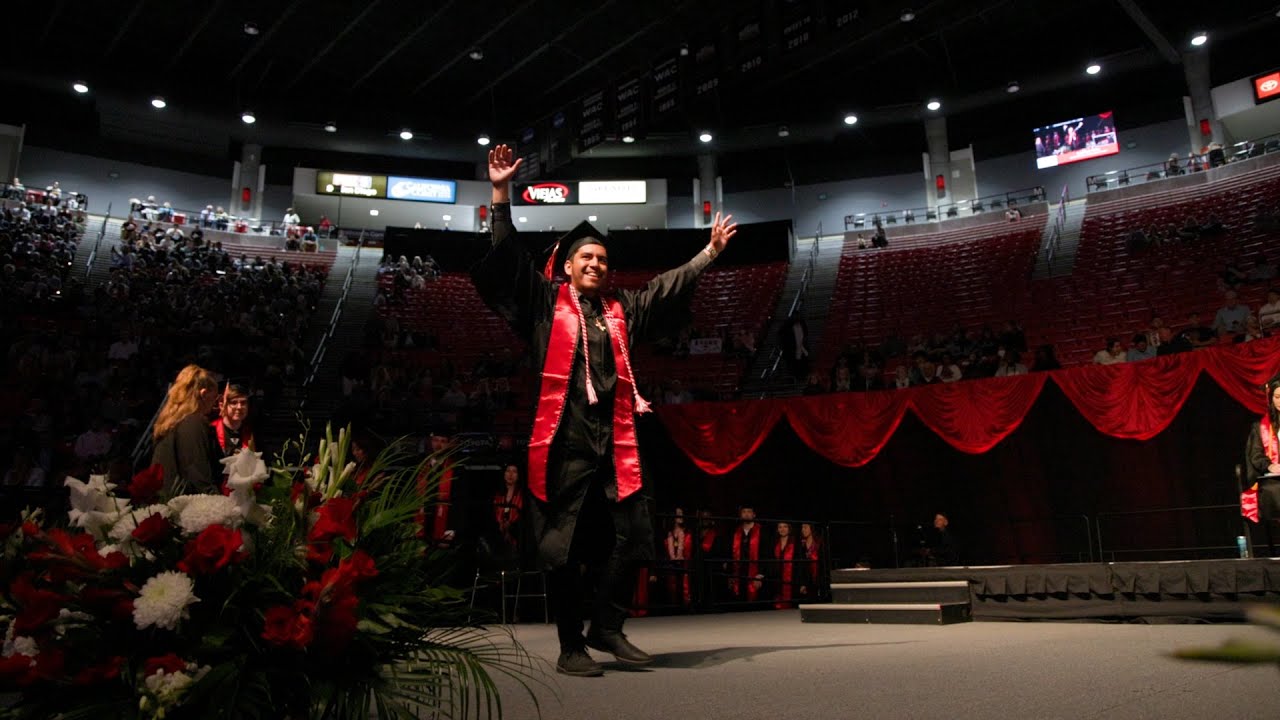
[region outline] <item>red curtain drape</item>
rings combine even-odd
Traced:
[[[908,390],[913,411],[931,429],[949,444],[962,452],[977,454],[990,450],[1019,426],[1042,390],[1046,377],[1044,372],[913,388]]]
[[[783,400],[762,399],[757,400],[711,403],[696,403],[660,406],[657,412],[677,446],[689,456],[698,467],[706,473],[715,475],[729,473],[754,452],[769,434],[782,415]]]
[[[805,397],[785,401],[784,413],[795,432],[806,445],[832,462],[842,466],[857,467],[870,462],[880,451],[898,427],[909,405],[908,393],[896,392],[869,392]]]
[[[783,416],[806,445],[835,464],[854,467],[867,464],[882,450],[909,409],[951,446],[968,453],[987,452],[1018,427],[1042,391],[1046,379],[1052,379],[1089,423],[1108,436],[1146,441],[1163,431],[1181,410],[1202,371],[1245,407],[1260,414],[1265,406],[1262,385],[1280,370],[1280,336],[1247,343],[1110,366],[1086,366],[1044,373],[866,393],[844,393],[802,398],[690,404],[661,407],[658,413],[675,443],[700,469],[710,474],[728,474],[755,451]]]

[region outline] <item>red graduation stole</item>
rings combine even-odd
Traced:
[[[754,578],[760,573],[758,564],[759,552],[760,528],[759,524],[753,524],[747,545],[747,556],[743,556],[743,533],[740,528],[735,529],[732,550],[734,560],[746,560],[751,561],[746,563],[735,563],[734,572],[735,576],[731,581],[731,589],[736,595],[739,591],[740,575],[745,575],[745,591],[749,599],[754,600],[758,592],[753,582]]]
[[[211,424],[214,428],[217,439],[219,450],[225,452],[226,444],[226,430],[222,418],[216,418]],[[256,450],[252,432],[245,424],[242,428],[240,444],[236,451],[247,448],[251,450]]]
[[[517,490],[508,502],[505,490],[495,494],[493,501],[495,518],[500,528],[506,531],[510,526],[519,521],[523,507],[523,495]]]
[[[793,592],[794,562],[796,550],[796,541],[790,537],[784,547],[781,537],[775,544],[775,559],[779,561],[779,574],[780,584],[778,598],[780,607],[784,607],[792,600]]]
[[[529,447],[529,488],[534,497],[547,502],[547,477],[550,448],[560,425],[567,399],[574,358],[581,344],[579,316],[570,296],[571,284],[563,283],[558,290],[550,337],[543,369],[541,387]],[[604,315],[608,324],[617,377],[614,395],[613,420],[613,456],[619,501],[640,490],[642,479],[634,421],[635,405],[635,383],[629,367],[625,319],[621,304],[614,298],[603,298]]]
[[[1261,417],[1260,424],[1260,434],[1265,454],[1271,463],[1280,463],[1280,441],[1270,424],[1269,415]],[[1241,512],[1244,517],[1256,523],[1260,521],[1257,493],[1257,484],[1241,493]]]

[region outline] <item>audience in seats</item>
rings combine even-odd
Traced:
[[[1238,302],[1238,293],[1233,289],[1229,289],[1224,293],[1225,305],[1216,312],[1212,328],[1219,336],[1234,336],[1242,333],[1247,319],[1252,316],[1248,307]]]
[[[1095,354],[1094,359],[1094,364],[1108,365],[1122,363],[1126,361],[1126,355],[1125,350],[1119,338],[1115,337],[1109,337],[1106,341],[1106,347]]]
[[[1145,333],[1136,333],[1131,340],[1131,345],[1126,354],[1125,360],[1128,362],[1136,362],[1152,358],[1156,356],[1157,352],[1156,348],[1151,346],[1148,341],[1148,335]]]

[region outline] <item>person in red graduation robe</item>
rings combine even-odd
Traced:
[[[1280,490],[1280,434],[1280,375],[1269,381],[1264,388],[1267,411],[1251,428],[1246,447],[1244,468],[1246,489],[1241,502],[1249,501],[1249,507],[1242,509],[1244,515],[1256,524],[1250,526],[1255,554],[1260,555],[1265,552],[1267,557],[1277,557],[1277,546],[1280,542]]]
[[[257,450],[254,437],[249,421],[250,407],[250,393],[247,387],[238,383],[228,382],[222,394],[219,409],[219,417],[211,423],[216,439],[218,452],[224,457],[233,455],[243,449]]]
[[[765,577],[760,563],[761,557],[761,527],[755,520],[755,510],[749,506],[742,506],[739,510],[740,523],[734,533],[731,544],[731,556],[729,586],[733,599],[748,602],[756,602],[759,598]]]
[[[803,548],[792,534],[790,522],[778,522],[776,529],[776,537],[771,548],[769,572],[774,600],[774,609],[786,609],[793,608],[800,597],[800,588],[804,585],[805,575],[807,570]]]
[[[630,643],[622,631],[639,566],[653,559],[653,531],[645,498],[634,416],[649,409],[637,390],[629,352],[632,342],[671,333],[671,320],[684,316],[699,275],[725,247],[737,226],[717,215],[708,245],[684,265],[659,275],[638,291],[609,291],[609,260],[605,237],[585,222],[576,227],[553,252],[545,274],[520,242],[511,219],[509,184],[520,164],[509,147],[501,145],[489,152],[489,173],[493,191],[491,248],[471,273],[480,296],[528,342],[532,366],[541,369],[541,383],[529,446],[527,479],[533,501],[527,509],[537,539],[541,562],[551,571],[550,598],[556,615],[561,651],[556,670],[567,675],[600,675],[603,669],[585,652],[586,647],[610,653],[624,663],[647,665],[653,658]],[[591,629],[584,639],[580,611],[585,599],[592,607]],[[558,269],[569,278],[559,285],[549,277]],[[596,580],[596,591],[588,598],[589,581]]]

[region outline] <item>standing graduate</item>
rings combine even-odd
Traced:
[[[774,609],[786,609],[793,608],[800,597],[800,589],[805,585],[807,566],[804,550],[792,534],[790,522],[779,522],[776,526],[776,538],[771,548],[769,572],[774,600]]]
[[[732,599],[750,603],[756,602],[760,597],[765,577],[760,562],[762,557],[769,557],[762,541],[762,530],[760,525],[755,522],[755,510],[749,505],[744,505],[739,508],[739,523],[734,533],[731,543],[731,561],[729,569],[729,586]]]
[[[511,218],[509,184],[520,164],[509,147],[501,145],[489,152],[489,174],[492,185],[492,246],[471,274],[481,297],[528,343],[532,366],[541,369],[541,382],[529,447],[527,478],[532,501],[526,509],[537,539],[540,560],[551,572],[550,592],[561,648],[556,670],[567,675],[596,676],[603,670],[586,652],[587,647],[612,654],[619,662],[647,665],[653,658],[629,642],[622,631],[639,566],[653,559],[654,541],[636,439],[635,414],[648,411],[648,403],[639,396],[630,358],[632,342],[671,333],[679,328],[665,327],[690,302],[698,276],[725,247],[737,227],[717,214],[708,245],[682,266],[659,275],[638,291],[609,291],[609,256],[605,237],[585,222],[562,238],[563,262],[555,249],[544,273],[519,240]],[[580,609],[586,600],[591,607],[591,628],[584,639]],[[559,268],[569,279],[558,285],[550,277]]]
[[[1255,554],[1276,557],[1280,531],[1276,524],[1280,521],[1280,426],[1280,375],[1269,381],[1264,387],[1266,402],[1266,413],[1252,425],[1246,447],[1245,475],[1246,495],[1252,495],[1257,507],[1244,515],[1257,524],[1251,527]]]
[[[225,387],[220,399],[219,416],[212,424],[217,443],[217,449],[222,457],[232,456],[242,449],[257,450],[252,429],[249,421],[251,393],[246,385],[229,381]]]

